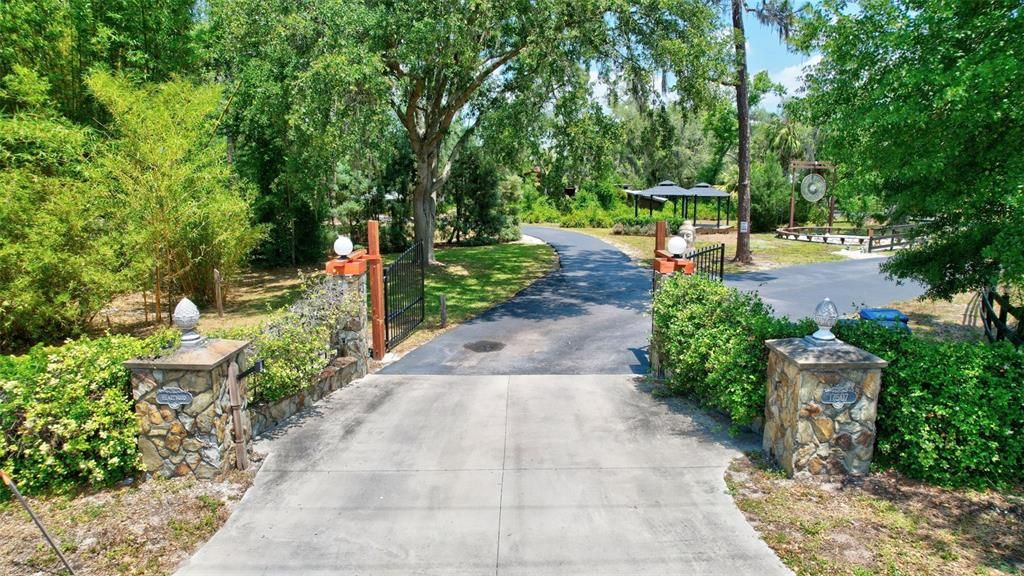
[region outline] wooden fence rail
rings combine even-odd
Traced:
[[[993,342],[1007,340],[1018,348],[1024,345],[1024,322],[1020,322],[1024,316],[1024,308],[1011,305],[1009,294],[999,294],[995,288],[986,288],[981,291],[981,307],[980,312],[985,334],[989,341]]]

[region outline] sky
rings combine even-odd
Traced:
[[[752,14],[746,14],[744,23],[748,46],[748,68],[751,76],[762,70],[766,70],[774,81],[785,86],[788,96],[795,96],[801,94],[797,91],[801,85],[802,69],[809,64],[812,65],[820,59],[819,55],[808,56],[793,52],[779,39],[775,31],[760,24]],[[759,105],[766,110],[775,111],[780,103],[780,97],[768,94]]]
[[[784,86],[786,90],[786,97],[800,96],[805,67],[812,66],[820,60],[820,55],[814,54],[810,56],[791,51],[774,30],[759,23],[754,15],[747,13],[744,20],[747,43],[748,70],[751,76],[762,70],[767,71],[772,80]],[[596,70],[592,69],[590,75],[594,96],[607,107],[607,87],[599,79]],[[778,111],[782,98],[774,94],[764,96],[758,107],[770,111]],[[729,26],[728,14],[723,14],[723,26]],[[668,95],[668,101],[674,100],[673,95]]]

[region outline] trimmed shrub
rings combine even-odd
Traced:
[[[911,477],[946,486],[1001,487],[1020,483],[1024,478],[1024,386],[1024,355],[1008,344],[973,344],[936,341],[871,323],[854,321],[836,327],[838,338],[888,360],[878,407],[876,465],[894,468]],[[803,336],[815,329],[810,319],[795,323],[773,318],[769,307],[754,293],[744,293],[704,278],[675,275],[663,280],[654,298],[654,340],[664,367],[671,371],[670,389],[730,415],[735,426],[749,423],[763,416],[767,353],[764,343],[766,339]]]
[[[1024,378],[1024,356],[1007,343],[959,343],[930,340],[867,322],[854,322],[837,327],[836,334],[843,340],[888,360],[890,365],[883,373],[883,388],[878,402],[876,463],[898,469],[907,475],[937,484],[980,488],[1020,483],[1024,478]]]
[[[660,282],[653,304],[654,338],[662,364],[671,374],[669,385],[672,391],[693,397],[706,406],[720,410],[729,415],[736,426],[748,424],[763,416],[765,397],[764,384],[767,365],[767,351],[764,340],[809,334],[811,329],[810,321],[796,324],[772,316],[770,307],[752,293],[743,293],[715,281],[696,276],[673,275]]]
[[[0,356],[0,467],[10,472],[24,492],[66,491],[82,485],[101,487],[123,479],[139,470],[136,443],[137,424],[132,405],[129,371],[122,366],[122,362],[133,357],[157,355],[174,344],[177,332],[166,331],[145,339],[120,336],[73,340],[60,347],[35,346],[24,356]]]
[[[261,325],[218,331],[210,335],[216,337],[249,340],[256,358],[263,359],[267,365],[264,372],[250,377],[248,390],[251,401],[255,403],[272,402],[298,392],[311,383],[330,361],[336,351],[332,345],[333,331],[360,310],[359,293],[346,292],[340,282],[333,282],[325,275],[317,275],[305,279],[303,297]]]

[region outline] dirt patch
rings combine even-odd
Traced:
[[[738,507],[784,563],[800,575],[967,575],[1024,575],[1024,491],[984,492],[944,489],[907,479],[894,472],[878,473],[858,482],[835,484],[788,480],[779,472],[765,467],[757,454],[737,459],[727,472],[726,481]]]
[[[30,503],[78,575],[168,575],[221,527],[251,483],[252,473],[237,472],[215,481],[202,481],[192,478],[146,481],[137,486],[124,486],[76,496],[58,496],[31,498]],[[29,517],[16,502],[2,502],[0,509],[0,572],[12,576],[67,573],[46,543]]]
[[[972,342],[983,341],[985,338],[980,319],[980,300],[977,293],[956,295],[950,301],[921,299],[895,302],[889,306],[900,310],[909,316],[909,325],[915,333],[943,340]]]
[[[287,267],[250,271],[237,275],[225,288],[224,316],[218,316],[215,306],[204,307],[200,330],[205,331],[258,324],[269,311],[276,310],[294,302],[301,294],[302,278],[320,270],[320,265],[301,268]],[[155,330],[155,305],[152,294],[135,293],[119,296],[98,313],[90,327],[90,333],[101,334],[105,332],[133,334],[139,336],[148,334]],[[180,295],[171,296],[171,305],[163,304],[163,321],[169,325],[169,313],[180,299]]]

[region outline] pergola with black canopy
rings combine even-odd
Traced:
[[[649,214],[653,215],[653,210],[656,208],[660,210],[663,204],[668,200],[664,197],[652,196],[647,195],[644,191],[628,190],[627,188],[626,194],[633,197],[634,211],[634,216],[637,217],[639,209],[645,208],[649,210]]]
[[[689,200],[693,198],[693,215],[692,219],[695,226],[697,225],[697,214],[698,202],[700,198],[715,198],[717,203],[716,227],[721,227],[721,202],[724,197],[727,201],[726,226],[729,224],[730,203],[731,197],[729,193],[717,189],[706,183],[700,183],[689,189],[681,187],[670,181],[664,181],[655,186],[644,190],[639,193],[645,196],[656,196],[673,200],[673,215],[675,215],[678,198],[684,198],[683,215],[684,220],[689,217]]]

